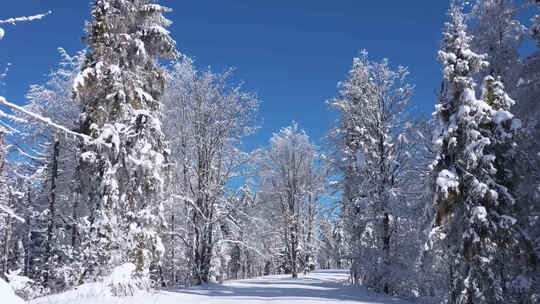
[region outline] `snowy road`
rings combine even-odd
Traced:
[[[353,304],[405,304],[410,303],[399,299],[380,295],[359,287],[347,287],[342,284],[347,278],[347,272],[336,270],[318,271],[295,280],[291,279],[287,276],[274,276],[257,279],[227,282],[223,285],[214,284],[203,287],[177,290],[163,291],[152,294],[142,294],[128,298],[96,298],[76,299],[59,295],[47,298],[43,298],[31,303],[36,304],[145,304],[257,304],[262,303],[289,304],[328,303]]]

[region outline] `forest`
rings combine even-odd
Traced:
[[[232,281],[278,275],[297,281],[315,271],[345,270],[350,288],[366,288],[378,294],[431,303],[469,304],[496,303],[540,303],[540,74],[540,0],[498,0],[450,1],[437,56],[440,64],[440,90],[433,99],[432,117],[414,112],[414,87],[407,67],[394,65],[390,58],[376,61],[362,49],[340,82],[333,98],[321,101],[337,118],[320,146],[294,121],[267,138],[267,145],[248,151],[243,144],[247,137],[258,135],[262,100],[236,80],[234,68],[220,72],[197,66],[194,59],[182,53],[166,28],[172,23],[165,16],[172,10],[153,0],[94,0],[82,39],[87,47],[74,55],[59,47],[60,61],[44,83],[30,85],[25,100],[10,100],[0,95],[0,295],[13,303],[47,303],[39,299],[99,284],[114,299],[160,290],[202,288]],[[5,38],[16,23],[45,24],[54,11],[28,17],[10,16],[0,22],[0,48],[8,47]],[[519,49],[531,41],[536,50],[524,57]],[[533,11],[533,17],[524,21],[518,17],[524,11]],[[1,67],[0,82],[9,75],[8,66]]]

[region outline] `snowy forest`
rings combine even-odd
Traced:
[[[320,146],[295,122],[283,127],[257,149],[247,152],[242,144],[248,136],[258,136],[261,99],[235,79],[233,69],[222,72],[197,67],[195,60],[182,53],[167,29],[172,22],[165,16],[172,10],[152,0],[95,0],[82,38],[87,47],[74,55],[59,48],[60,61],[46,82],[31,85],[24,100],[10,100],[0,95],[0,294],[2,303],[47,303],[38,299],[98,285],[113,298],[129,297],[142,292],[211,286],[229,281],[280,275],[296,280],[317,270],[345,269],[350,288],[366,288],[378,294],[433,303],[540,303],[540,54],[540,0],[497,0],[451,1],[439,44],[440,90],[433,97],[432,117],[413,111],[415,84],[410,81],[409,70],[388,59],[374,61],[365,49],[351,63],[331,100],[319,100],[338,118]],[[46,23],[53,11],[29,17],[9,16],[0,22],[0,39],[10,36],[10,28],[19,23]],[[535,42],[536,53],[523,57],[519,51],[523,43]],[[518,20],[521,10],[535,10],[533,19]],[[10,76],[6,65],[0,79]],[[9,47],[3,39],[0,48]]]

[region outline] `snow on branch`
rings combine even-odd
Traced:
[[[18,22],[24,22],[42,19],[43,18],[52,13],[52,11],[49,11],[43,14],[38,14],[36,15],[23,17],[11,18],[4,20],[0,20],[0,24],[6,24],[4,23],[14,24]]]
[[[2,96],[0,96],[0,104],[4,105],[27,116],[39,121],[45,124],[66,134],[74,136],[82,139],[87,141],[91,141],[92,139],[86,135],[73,131],[61,125],[54,123],[50,118],[44,117],[29,111],[21,107],[9,102]]]
[[[253,247],[249,246],[244,242],[243,241],[229,240],[220,240],[216,243],[220,244],[225,243],[229,243],[237,245],[240,245],[248,249],[253,251],[260,256],[264,257],[267,255],[262,254],[260,251]]]
[[[10,208],[6,206],[0,205],[0,214],[2,213],[6,214],[11,217],[21,222],[22,223],[26,222],[25,221],[24,219],[16,215],[16,213]]]
[[[24,22],[42,19],[43,18],[52,13],[52,11],[48,11],[47,13],[30,16],[11,18],[4,20],[0,20],[0,24],[15,24],[18,22]],[[0,40],[2,40],[5,34],[4,29],[3,30],[0,26]]]

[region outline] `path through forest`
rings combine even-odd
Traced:
[[[241,304],[257,304],[262,303],[285,304],[330,303],[351,304],[406,304],[410,302],[399,299],[378,294],[370,291],[363,287],[350,287],[343,284],[347,279],[347,272],[342,270],[325,270],[314,272],[295,280],[287,276],[272,276],[255,279],[226,282],[222,285],[218,284],[212,284],[201,287],[165,291],[161,291],[153,294],[141,294],[134,297],[122,298],[107,298],[83,297],[65,294],[39,299],[32,302],[34,304],[134,304]]]

